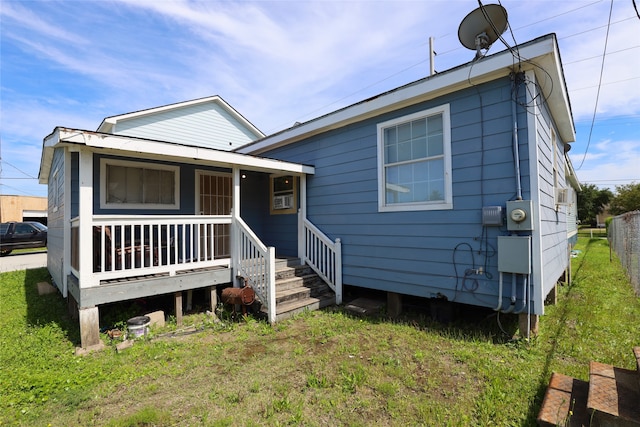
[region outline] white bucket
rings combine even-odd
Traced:
[[[138,316],[128,320],[127,323],[128,332],[131,338],[137,338],[142,337],[147,335],[148,329],[150,322],[150,318],[147,316]]]

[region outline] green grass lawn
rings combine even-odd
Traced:
[[[186,322],[195,325],[195,332],[181,333],[172,325],[118,354],[110,342],[106,351],[83,357],[73,355],[79,339],[78,325],[66,316],[66,304],[58,294],[37,296],[36,282],[49,279],[45,269],[0,274],[0,425],[51,426],[187,426],[340,425],[359,426],[382,425],[534,425],[551,372],[556,371],[587,380],[590,359],[635,370],[632,346],[639,346],[640,301],[634,294],[617,260],[611,263],[606,239],[579,239],[579,256],[573,259],[573,285],[561,287],[557,306],[548,306],[540,322],[540,335],[530,342],[511,340],[516,321],[505,315],[499,316],[504,335],[493,312],[444,325],[431,320],[427,312],[407,312],[402,319],[391,321],[383,316],[367,318],[355,317],[338,308],[309,313],[273,326],[251,318],[215,323],[204,315],[186,316]]]

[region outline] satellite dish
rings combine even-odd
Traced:
[[[458,36],[462,45],[471,50],[476,50],[476,60],[485,55],[481,50],[488,50],[491,45],[506,31],[508,24],[506,9],[500,5],[496,4],[489,4],[480,7],[474,10],[465,17],[461,23],[458,30]]]

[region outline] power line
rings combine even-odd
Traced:
[[[37,178],[25,172],[19,168],[14,165],[10,163],[5,160],[2,160],[0,161],[12,167],[21,173],[32,179],[37,179]],[[6,177],[5,179],[7,179]]]
[[[604,68],[607,47],[609,35],[609,30],[610,26],[608,24],[605,40],[600,73],[598,86],[594,108],[587,145],[582,160],[580,164],[575,170],[579,170],[583,165],[587,155],[592,137],[596,114],[597,114],[597,109]],[[611,19],[613,6],[613,0],[611,0],[610,4],[610,8],[608,21],[610,25]]]

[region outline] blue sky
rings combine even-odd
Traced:
[[[471,60],[475,53],[462,47],[457,38],[458,24],[478,3],[472,0],[418,1],[171,1],[167,0],[93,1],[0,1],[1,70],[0,115],[0,194],[46,196],[46,187],[37,183],[42,141],[56,126],[95,130],[104,117],[218,94],[267,135],[423,77],[429,73],[428,38],[435,37],[435,71],[443,71]],[[640,22],[631,0],[615,0],[609,20],[611,1],[504,0],[513,34],[504,33],[508,44],[521,43],[552,32],[557,34],[577,132],[570,154],[581,182],[612,187],[640,180]],[[489,52],[502,51],[506,47],[498,40]]]

